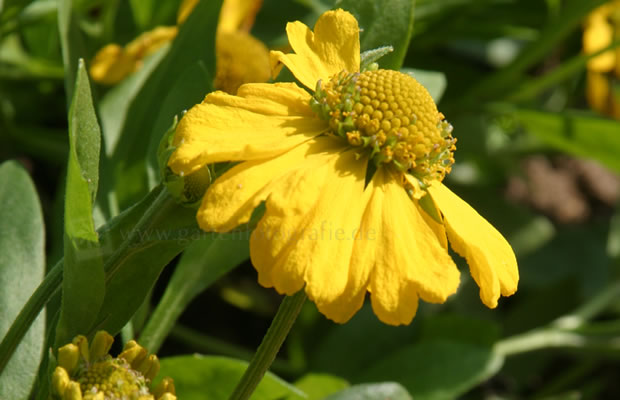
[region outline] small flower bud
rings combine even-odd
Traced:
[[[95,361],[106,355],[109,351],[114,341],[114,339],[110,334],[105,331],[98,331],[95,336],[91,344],[90,349],[90,360]]]
[[[78,364],[80,355],[78,346],[72,343],[70,343],[58,349],[58,354],[57,358],[59,366],[63,367],[69,374],[72,374]]]

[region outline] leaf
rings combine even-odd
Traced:
[[[454,399],[495,374],[500,369],[504,359],[493,352],[492,347],[475,344],[442,339],[426,341],[404,347],[375,364],[358,378],[362,381],[377,381],[392,380],[400,383],[407,388],[415,400],[433,400]]]
[[[161,368],[158,376],[159,380],[166,376],[173,377],[177,398],[187,400],[220,399],[228,398],[233,391],[248,365],[247,362],[224,357],[194,355],[190,356],[169,357],[161,359]],[[302,392],[274,375],[268,372],[262,380],[251,397],[252,400],[276,400],[295,393],[303,397]],[[154,387],[158,384],[157,378]]]
[[[189,303],[199,294],[208,288],[211,284],[245,260],[249,257],[249,233],[235,232],[227,234],[204,233],[200,239],[189,246],[183,254],[168,285],[164,294],[142,334],[139,342],[154,352],[158,350],[161,344]]]
[[[288,397],[287,400],[296,400],[300,399],[309,400],[319,400],[323,399],[327,396],[335,393],[349,387],[349,383],[342,378],[328,374],[310,373],[305,375],[295,382],[295,386],[306,394],[305,398],[295,394]]]
[[[44,229],[42,212],[36,190],[26,171],[17,162],[6,162],[0,165],[0,220],[2,224],[0,231],[0,302],[0,338],[4,337],[18,313],[42,280],[45,274]],[[32,325],[12,356],[0,378],[0,399],[27,399],[36,377],[39,364],[43,354],[45,334],[45,316],[42,312]]]
[[[406,54],[413,29],[414,1],[408,0],[341,0],[336,2],[335,7],[350,11],[357,18],[361,31],[360,38],[361,50],[365,51],[384,46],[392,46],[395,50],[378,60],[380,67],[386,69],[400,69]]]
[[[580,157],[595,159],[617,172],[620,172],[620,159],[618,155],[620,151],[620,122],[612,120],[570,112],[556,113],[522,109],[518,109],[512,114],[522,125],[528,133],[533,135],[552,148]]]
[[[414,78],[428,90],[435,103],[439,103],[445,91],[447,84],[446,76],[442,72],[434,71],[429,71],[410,68],[405,68],[400,71],[410,75]]]
[[[100,242],[105,261],[106,285],[105,298],[96,318],[95,325],[90,329],[91,333],[102,328],[115,335],[127,323],[142,304],[147,295],[154,285],[164,267],[190,243],[203,235],[195,223],[195,211],[178,205],[161,187],[157,187],[141,201],[112,220],[100,232]],[[121,254],[117,254],[117,250],[135,234],[139,239]],[[146,225],[137,230],[136,225],[154,209],[157,215],[153,218],[149,218]]]
[[[411,396],[404,387],[397,383],[389,382],[384,383],[364,384],[356,385],[335,394],[326,397],[325,400],[398,400],[413,400]]]
[[[80,60],[74,94],[69,113],[69,134],[70,150],[67,174],[65,204],[65,220],[63,285],[61,315],[56,337],[56,344],[61,344],[71,340],[73,336],[87,332],[94,322],[96,314],[102,303],[105,289],[103,263],[97,234],[95,230],[93,218],[93,206],[97,193],[100,141],[100,132],[92,102],[89,83],[83,60]]]

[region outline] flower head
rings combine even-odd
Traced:
[[[485,305],[495,308],[500,295],[511,295],[517,288],[518,272],[515,257],[510,245],[490,224],[440,182],[451,168],[455,146],[451,125],[445,121],[426,89],[408,74],[380,69],[360,70],[359,27],[354,17],[343,10],[328,11],[318,19],[313,31],[300,22],[288,23],[287,34],[294,53],[271,52],[271,64],[275,74],[284,64],[311,93],[293,83],[241,85],[236,96],[213,92],[181,118],[173,144],[177,147],[168,164],[177,174],[190,174],[207,164],[228,161],[240,162],[217,179],[207,190],[196,218],[203,230],[225,232],[249,221],[255,207],[265,201],[266,210],[250,239],[250,254],[261,284],[288,295],[303,289],[324,315],[337,322],[346,322],[362,305],[368,291],[375,314],[384,322],[397,325],[409,323],[415,315],[419,299],[435,303],[444,302],[459,286],[459,272],[448,252],[448,238],[454,250],[466,258]]]
[[[104,331],[98,331],[89,347],[88,340],[83,336],[78,336],[70,343],[58,349],[58,365],[55,370],[52,379],[54,393],[62,400],[118,400],[122,399],[133,400],[176,400],[174,385],[170,378],[165,378],[152,393],[149,388],[149,384],[159,371],[159,361],[155,355],[149,355],[145,349],[133,341],[129,341],[120,355],[114,358],[108,354],[113,342],[113,337]]]
[[[216,75],[214,84],[216,88],[233,94],[241,84],[249,82],[266,82],[270,76],[268,48],[249,33],[256,14],[260,8],[262,0],[224,0],[220,14],[216,37]],[[139,36],[124,47],[114,44],[108,44],[96,53],[90,69],[92,79],[103,84],[115,84],[140,68],[144,59],[175,38],[178,33],[178,26],[182,25],[200,0],[184,0],[178,9],[177,26],[165,27],[158,27]]]
[[[587,65],[587,82],[586,95],[588,102],[593,109],[604,114],[620,119],[620,98],[612,89],[613,75],[616,79],[620,79],[620,48],[606,51],[599,55],[590,59]],[[593,54],[611,45],[614,40],[620,38],[620,0],[614,0],[597,8],[586,17],[583,36],[583,49],[586,54]]]

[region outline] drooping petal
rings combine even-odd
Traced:
[[[315,116],[309,106],[309,94],[294,84],[288,83],[278,84],[249,84],[241,86],[237,96],[216,92],[209,94],[202,103],[195,106],[182,118],[177,128],[173,144],[178,147],[169,160],[169,165],[175,173],[188,174],[197,170],[206,164],[217,162],[262,159],[280,154],[321,133],[326,129],[326,122]]]
[[[251,237],[250,250],[252,261],[259,274],[259,282],[264,286],[276,288],[280,293],[291,294],[299,290],[305,285],[308,296],[327,317],[336,321],[345,321],[358,310],[364,297],[359,296],[360,291],[347,286],[349,282],[351,253],[363,210],[359,201],[364,187],[366,164],[363,160],[357,160],[355,152],[350,151],[342,153],[320,154],[272,186],[272,192],[266,203],[266,212]]]
[[[304,164],[304,160],[318,153],[329,151],[335,152],[342,148],[342,143],[330,137],[320,137],[308,141],[280,155],[271,158],[244,162],[230,169],[217,179],[209,188],[204,196],[197,217],[200,226],[204,231],[227,232],[244,223],[248,222],[254,209],[271,194],[271,182]]]
[[[436,183],[429,188],[429,192],[444,216],[449,240],[453,249],[467,260],[472,275],[480,288],[480,297],[484,304],[491,308],[496,307],[500,295],[508,296],[516,292],[519,277],[516,259],[512,248],[500,233],[470,206],[441,183]]]
[[[591,54],[601,50],[607,47],[612,43],[614,36],[614,32],[613,28],[607,19],[608,14],[593,12],[589,19],[583,34],[583,49],[586,54]],[[616,62],[616,56],[615,51],[611,50],[603,53],[589,60],[587,65],[588,71],[607,72],[612,71]]]
[[[370,287],[373,310],[383,322],[395,325],[409,323],[416,313],[418,296],[429,302],[440,303],[445,301],[448,296],[456,292],[459,284],[459,273],[453,261],[437,236],[436,232],[427,222],[415,202],[409,198],[398,179],[385,168],[379,168],[366,190],[371,193],[363,218],[360,232],[373,235],[377,240],[371,245],[356,244],[352,259],[357,262],[370,264],[363,269],[370,269]]]
[[[326,80],[333,75],[344,70],[351,72],[359,71],[360,65],[360,54],[359,27],[355,18],[349,13],[340,9],[323,13],[316,23],[313,32],[305,25],[299,21],[287,24],[287,33],[290,44],[295,53],[285,54],[279,51],[272,51],[271,56],[272,69],[276,76],[283,64],[287,66],[299,81],[313,91],[319,79]]]
[[[217,34],[241,31],[248,32],[253,24],[255,18],[262,4],[262,0],[224,0],[221,9],[218,23]]]
[[[609,108],[609,102],[611,91],[610,81],[606,75],[595,71],[587,71],[586,88],[586,98],[590,107],[601,113],[606,113]]]

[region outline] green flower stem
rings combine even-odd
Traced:
[[[606,309],[609,304],[620,297],[620,281],[609,286],[583,305],[570,314],[561,317],[551,322],[547,327],[536,329],[504,339],[496,343],[495,351],[503,356],[507,356],[552,347],[583,349],[594,351],[611,352],[616,353],[620,351],[620,342],[614,340],[596,339],[586,336],[580,332],[586,323]]]
[[[293,295],[285,297],[281,304],[275,317],[243,376],[229,399],[232,400],[245,400],[249,398],[272,363],[298,315],[306,299],[305,292],[302,290]]]
[[[49,272],[24,306],[0,343],[0,374],[4,369],[16,348],[38,315],[48,302],[61,290],[62,282],[63,258]],[[178,206],[165,188],[157,187],[146,197],[146,201],[151,201],[144,213],[133,227],[132,232],[110,256],[104,261],[104,268],[106,275],[106,282],[110,280],[124,260],[133,253],[151,244],[144,243],[139,233],[146,230],[166,216],[174,213]],[[131,210],[127,210],[127,214],[122,214],[110,221],[99,230],[99,235],[116,235],[115,227],[122,226],[118,221],[124,217],[131,218]],[[180,236],[176,239],[187,242],[191,238],[185,238]]]

